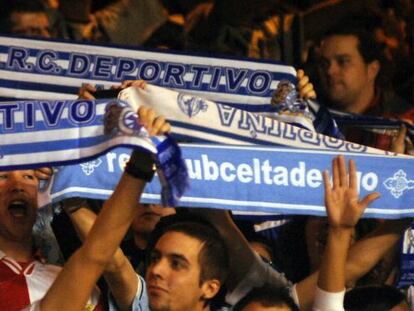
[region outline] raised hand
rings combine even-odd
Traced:
[[[146,81],[142,80],[124,80],[120,86],[120,88],[124,89],[125,88],[132,86],[139,87],[137,88],[145,89],[146,85],[147,85]]]
[[[84,84],[79,90],[78,94],[78,98],[81,99],[91,100],[95,99],[94,95],[93,95],[97,90],[93,85],[89,84]]]
[[[349,176],[347,173],[344,156],[337,156],[332,163],[332,171],[333,176],[332,185],[329,179],[329,173],[325,170],[323,174],[325,193],[325,203],[329,224],[331,228],[339,228],[348,229],[354,227],[362,215],[366,207],[381,195],[378,192],[370,193],[361,200],[359,200],[359,196],[357,182],[356,166],[353,160],[349,160]]]
[[[306,75],[302,69],[298,69],[297,72],[297,77],[298,81],[297,88],[299,92],[300,97],[305,100],[310,99],[315,99],[317,96],[312,83],[310,83],[309,77]]]
[[[138,109],[139,123],[146,128],[150,136],[156,135],[160,135],[165,134],[171,131],[171,124],[166,121],[165,117],[161,116],[157,116],[155,111],[151,108],[142,106]]]

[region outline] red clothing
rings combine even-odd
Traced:
[[[19,311],[31,304],[41,299],[46,293],[56,278],[62,267],[42,263],[36,260],[28,263],[19,263],[12,258],[8,257],[0,250],[0,310]],[[88,307],[91,306],[88,310],[104,311],[104,306],[98,290],[94,290],[88,302]]]

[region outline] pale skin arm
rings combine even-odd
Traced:
[[[334,260],[340,260],[335,263],[339,268],[334,268],[336,273],[324,272],[325,276],[331,274],[337,278],[330,281],[338,282],[336,284],[343,284],[345,277],[345,284],[353,284],[361,277],[373,268],[382,257],[397,243],[405,229],[411,222],[409,219],[400,219],[402,220],[385,221],[380,227],[363,239],[355,243],[349,250],[346,257],[343,255],[339,256],[340,250],[334,249],[340,246],[333,243],[332,248],[326,250],[326,252],[332,251],[331,255],[335,255]],[[319,272],[316,272],[300,282],[296,285],[296,289],[299,299],[301,310],[311,310],[313,303],[315,290],[317,282],[319,286],[323,289],[334,292],[335,290],[339,291],[341,286],[333,286],[329,284],[323,276],[322,279],[322,285],[318,279]],[[368,203],[377,198],[378,194],[373,193],[360,202]],[[347,258],[345,265],[345,273],[339,272],[343,266],[343,258]],[[350,242],[343,241],[343,245]],[[365,255],[369,252],[369,256]],[[342,247],[342,252],[345,250]]]
[[[327,243],[321,264],[318,280],[318,287],[323,290],[329,292],[342,292],[345,288],[345,266],[349,247],[354,228],[366,208],[371,202],[379,197],[379,193],[371,193],[359,201],[357,186],[356,168],[354,160],[349,160],[349,177],[348,179],[344,156],[339,156],[334,159],[332,164],[333,172],[333,185],[331,186],[329,178],[329,174],[326,170],[323,175],[325,192],[325,204],[329,226]]]
[[[346,265],[346,284],[355,284],[355,282],[369,271],[377,264],[390,249],[394,247],[401,237],[404,231],[412,221],[408,219],[401,219],[399,220],[390,220],[386,221],[377,229],[361,240],[355,243],[349,250]],[[311,310],[313,303],[315,290],[319,272],[315,272],[303,280],[296,284],[296,291],[299,298],[300,310]],[[369,252],[369,256],[365,255]]]
[[[105,268],[103,275],[114,298],[117,303],[119,310],[130,310],[131,305],[136,294],[138,284],[136,274],[133,267],[120,248],[117,248],[110,262]],[[85,205],[72,213],[67,213],[73,224],[78,234],[83,241],[90,231],[97,217],[95,213],[88,208],[85,201]],[[73,200],[68,200],[63,203],[70,205]]]
[[[90,294],[97,280],[111,259],[122,239],[126,233],[135,215],[135,208],[145,185],[144,181],[133,177],[124,172],[112,196],[105,203],[88,236],[84,243],[70,258],[57,278],[41,302],[40,306],[42,311],[66,310],[70,311],[77,310],[83,310]],[[164,117],[157,117],[152,109],[141,107],[138,112],[141,122],[147,129],[151,135],[165,133],[170,131],[170,125],[166,122]]]

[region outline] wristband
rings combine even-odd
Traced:
[[[135,149],[132,154],[130,159],[127,164],[125,168],[125,172],[131,176],[135,178],[143,180],[147,182],[150,182],[155,174],[156,168],[155,162],[153,156],[145,152],[140,151]]]

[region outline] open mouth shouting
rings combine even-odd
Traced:
[[[28,216],[29,210],[29,204],[26,200],[20,199],[16,199],[9,202],[8,206],[8,210],[11,215],[12,216],[17,219],[22,219]]]

